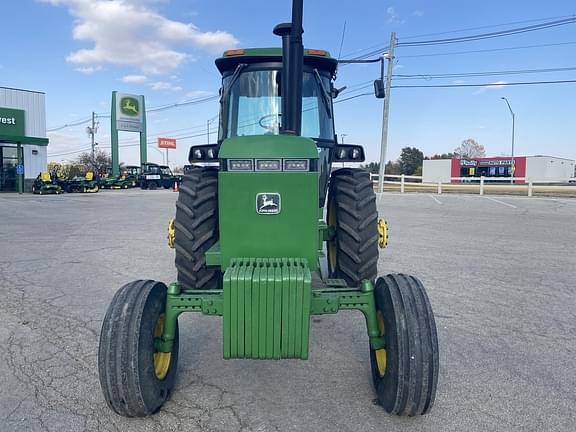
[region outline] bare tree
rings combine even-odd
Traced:
[[[486,152],[484,146],[479,144],[478,142],[473,139],[469,138],[470,139],[463,140],[460,146],[455,149],[454,153],[457,158],[465,158],[486,157]]]

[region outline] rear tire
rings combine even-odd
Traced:
[[[361,169],[344,168],[333,172],[330,181],[327,212],[327,223],[336,230],[335,238],[327,242],[328,262],[328,269],[331,278],[342,278],[351,286],[358,286],[362,280],[375,280],[377,273],[378,249],[377,214],[375,195],[369,173]]]
[[[423,415],[429,412],[434,403],[438,379],[439,363],[437,332],[433,313],[428,297],[422,284],[416,277],[402,274],[390,274],[377,280],[375,290],[375,300],[381,335],[385,340],[385,350],[370,350],[370,356],[373,379],[379,402],[388,413],[403,416]]]
[[[98,359],[98,364],[100,383],[106,401],[110,408],[118,414],[127,417],[142,417],[157,412],[169,397],[174,385],[178,359],[179,340],[177,326],[173,348],[168,361],[165,365],[163,378],[159,378],[155,369],[155,360],[154,337],[165,311],[167,287],[162,283],[150,280],[127,283],[115,294],[104,319],[101,332]]]
[[[204,289],[218,289],[221,285],[222,273],[218,267],[207,267],[204,253],[219,240],[218,210],[218,169],[211,167],[195,167],[185,174],[180,188],[176,205],[175,230],[175,262],[178,273],[178,281],[183,290]]]

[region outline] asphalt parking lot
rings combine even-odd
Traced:
[[[380,253],[379,272],[409,272],[421,278],[428,290],[436,316],[440,346],[440,376],[436,403],[430,415],[417,418],[390,417],[376,404],[370,378],[367,339],[362,315],[354,311],[312,319],[310,359],[306,362],[286,360],[261,362],[221,359],[221,319],[191,315],[180,318],[180,361],[176,388],[172,398],[159,413],[147,419],[126,419],[113,414],[104,403],[98,381],[96,358],[101,321],[115,290],[128,281],[145,278],[174,281],[173,251],[166,246],[166,225],[174,212],[175,192],[130,190],[56,196],[0,195],[0,431],[368,431],[573,431],[576,418],[576,199],[386,193],[379,197],[379,211],[389,222],[391,233],[390,247]]]

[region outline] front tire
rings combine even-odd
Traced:
[[[219,240],[218,218],[218,169],[211,167],[194,167],[184,175],[180,188],[176,205],[175,230],[175,262],[178,273],[178,281],[183,290],[204,289],[215,289],[221,286],[222,273],[219,268],[206,266],[205,252]]]
[[[375,299],[380,332],[385,341],[385,348],[377,350],[370,350],[370,356],[373,380],[379,402],[388,413],[403,416],[423,415],[429,412],[434,403],[438,379],[439,363],[437,332],[433,313],[428,297],[422,284],[416,277],[402,274],[391,274],[378,279],[375,288]]]
[[[377,274],[378,246],[377,217],[376,199],[369,173],[361,169],[346,168],[335,171],[331,175],[328,199],[327,218],[327,224],[335,229],[336,237],[327,242],[328,268],[331,278],[340,278],[345,280],[349,286],[358,286],[362,280],[374,280]]]
[[[128,417],[142,417],[157,412],[169,397],[174,385],[178,359],[178,326],[176,332],[172,353],[157,353],[154,348],[154,338],[161,336],[163,328],[167,288],[163,283],[149,280],[127,283],[115,294],[104,319],[101,332],[98,359],[98,364],[100,383],[106,401],[110,408],[118,414]]]

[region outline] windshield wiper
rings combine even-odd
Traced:
[[[222,96],[220,102],[223,103],[228,96],[230,92],[232,87],[235,83],[239,76],[241,72],[247,65],[248,64],[238,64],[238,65],[235,70],[227,87],[223,90]]]
[[[323,101],[329,118],[332,118],[330,106],[330,100],[319,73],[317,69],[314,69],[314,75],[319,86],[321,90],[322,99]]]

